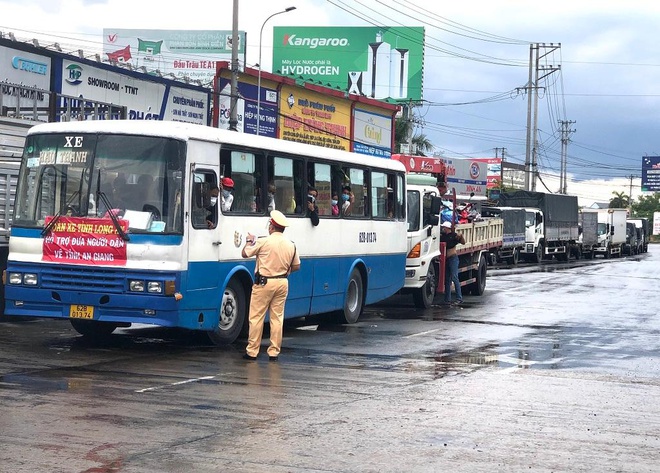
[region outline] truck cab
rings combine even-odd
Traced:
[[[637,229],[634,222],[628,221],[626,223],[626,242],[623,249],[623,253],[627,255],[636,255],[638,252],[638,234]]]
[[[540,209],[532,208],[524,208],[525,214],[525,245],[521,252],[521,256],[525,259],[534,263],[540,263],[543,258],[543,242],[545,238],[544,229],[544,217],[543,213]]]
[[[409,176],[407,188],[408,254],[406,261],[406,274],[403,292],[412,294],[416,307],[427,308],[431,306],[439,285],[444,284],[444,279],[440,273],[439,261],[440,253],[440,234],[438,209],[436,208],[439,196],[435,183],[435,179],[427,179],[425,184],[422,177],[413,177]],[[414,184],[410,182],[420,182],[420,184]]]

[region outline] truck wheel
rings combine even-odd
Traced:
[[[220,309],[218,323],[214,330],[207,331],[207,335],[210,341],[215,345],[223,345],[233,343],[238,337],[247,325],[248,302],[243,285],[237,279],[231,279],[224,292]]]
[[[340,313],[340,322],[351,324],[356,323],[362,311],[363,306],[364,292],[362,276],[360,272],[357,268],[354,268],[350,276],[346,290],[343,310]]]
[[[511,263],[514,265],[517,265],[520,259],[520,252],[519,248],[514,248],[511,259]]]
[[[436,272],[436,264],[431,261],[424,286],[416,289],[413,293],[413,298],[415,306],[423,309],[430,308],[433,302],[437,289],[438,280]]]
[[[487,271],[487,266],[486,261],[483,255],[480,258],[476,274],[476,281],[469,286],[469,290],[472,295],[480,296],[484,293],[486,285]]]
[[[114,330],[118,327],[118,324],[107,322],[79,319],[71,319],[70,322],[73,328],[80,334],[85,337],[92,338],[102,338],[110,336]]]
[[[604,258],[607,259],[609,259],[611,256],[611,249],[609,245],[608,245],[604,254]]]
[[[542,243],[539,243],[533,256],[533,262],[537,264],[541,263],[543,259],[544,251],[544,247]]]

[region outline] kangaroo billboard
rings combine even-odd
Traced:
[[[273,73],[380,100],[395,102],[418,101],[422,99],[424,40],[424,27],[275,27],[273,43]]]

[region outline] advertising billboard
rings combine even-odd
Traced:
[[[518,189],[525,190],[525,177],[526,173],[524,164],[519,164],[506,162],[502,162],[502,185],[508,189]]]
[[[349,100],[335,97],[294,85],[283,84],[280,93],[280,99],[279,138],[291,141],[350,151],[351,104]]]
[[[353,151],[359,154],[363,154],[378,157],[387,158],[391,157],[392,129],[392,116],[374,112],[364,109],[356,108],[354,111],[353,124],[354,122]]]
[[[262,136],[276,137],[279,106],[279,99],[278,84],[266,79],[260,80],[260,89],[256,77],[240,74],[237,85],[239,98],[237,102],[237,131],[251,134],[258,134]],[[217,87],[220,93],[217,97],[218,115],[218,128],[229,129],[229,125],[231,105],[231,74],[229,70],[224,70],[218,79]],[[261,117],[257,120],[257,104],[259,106]],[[262,97],[258,103],[257,99],[258,91]],[[259,129],[259,133],[257,133],[257,125]]]
[[[6,107],[13,107],[30,108],[36,101],[36,106],[41,109],[48,109],[49,94],[44,91],[50,91],[51,61],[50,57],[34,54],[26,51],[0,46],[0,70],[3,74],[0,78],[0,103]],[[29,91],[28,88],[35,88]]]
[[[474,158],[474,160],[481,162],[486,164],[487,168],[487,188],[488,190],[499,187],[501,183],[502,179],[502,158]]]
[[[376,99],[396,101],[422,100],[424,37],[424,27],[274,27],[273,52],[273,72],[277,74]]]
[[[472,193],[476,196],[486,196],[487,186],[487,175],[486,164],[475,159],[465,158],[443,158],[446,166],[446,178],[448,190],[455,189],[456,195],[467,196]]]
[[[139,78],[137,75],[130,75],[103,68],[64,59],[61,68],[60,86],[62,94],[77,98],[114,104],[127,107],[127,118],[135,120],[171,120],[206,125],[210,122],[209,111],[209,93],[202,91]]]
[[[655,192],[660,190],[660,156],[646,156],[642,158],[642,169],[641,188],[642,192],[649,191]]]
[[[179,78],[187,77],[191,80],[198,80],[205,84],[211,83],[215,75],[217,61],[231,61],[233,40],[231,31],[213,30],[168,30],[103,28],[103,44],[104,62],[129,64],[135,69],[145,66],[146,72],[160,71],[162,75],[170,73]],[[238,32],[238,49],[239,55],[245,65],[245,32]]]

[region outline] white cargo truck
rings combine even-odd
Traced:
[[[591,212],[596,212],[598,216],[598,241],[597,245],[593,247],[594,255],[601,255],[605,258],[609,258],[615,256],[621,256],[623,248],[626,242],[626,229],[627,209],[595,209]],[[587,213],[587,210],[582,211]]]
[[[406,274],[405,283],[402,293],[412,293],[416,307],[430,308],[437,293],[444,293],[445,261],[440,240],[440,220],[439,213],[442,208],[442,200],[435,185],[435,177],[420,175],[408,175],[407,182],[408,253],[406,261]],[[467,293],[478,295],[483,294],[486,284],[488,261],[493,253],[498,251],[502,246],[504,221],[500,218],[486,218],[482,220],[455,225],[455,231],[463,234],[466,242],[456,247],[459,258],[459,277],[462,289]]]

